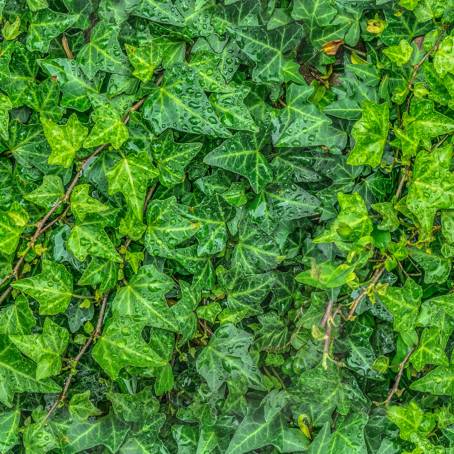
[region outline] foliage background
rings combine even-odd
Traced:
[[[224,0],[0,0],[2,35],[0,51],[0,452],[54,453],[297,453],[454,453],[454,365],[453,361],[454,299],[451,265],[454,254],[454,184],[452,155],[454,63],[452,26],[454,10],[452,0]]]

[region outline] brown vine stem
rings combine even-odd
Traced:
[[[368,293],[377,283],[383,274],[386,268],[382,267],[376,270],[373,275],[371,281],[360,293],[353,301],[350,308],[349,313],[346,320],[353,320],[355,312],[358,306],[363,299]]]
[[[397,391],[403,374],[403,372],[408,361],[410,357],[413,352],[413,349],[410,349],[399,366],[399,370],[394,383],[393,386],[389,392],[387,397],[383,404],[387,406],[390,402],[391,402],[392,398]]]
[[[327,361],[329,357],[331,344],[332,340],[332,328],[334,324],[334,320],[337,315],[341,312],[339,307],[333,312],[334,300],[330,299],[325,310],[321,323],[322,328],[325,328],[324,343],[323,347],[322,364],[323,368],[327,370]]]
[[[71,362],[71,369],[64,383],[63,389],[58,398],[50,408],[43,422],[45,423],[60,405],[66,400],[69,389],[73,379],[77,373],[77,367],[86,351],[88,350],[91,345],[101,333],[109,295],[109,292],[104,295],[101,305],[96,326],[84,344],[75,358]]]
[[[46,225],[51,217],[61,206],[69,201],[72,192],[86,169],[91,163],[97,155],[101,153],[109,144],[103,144],[97,148],[86,158],[82,162],[79,169],[71,181],[65,193],[50,209],[36,224],[36,229],[27,246],[13,268],[12,272],[8,274],[0,280],[0,287],[12,278],[18,279],[20,271],[22,265],[28,252],[33,248],[37,240],[44,232],[48,230],[49,226]],[[144,97],[133,105],[123,119],[123,123],[128,124],[130,117],[130,113],[138,110],[143,104],[146,98]],[[0,302],[5,299],[4,295],[10,292],[9,288],[7,288],[0,297]],[[51,220],[50,224],[53,225],[55,222]]]

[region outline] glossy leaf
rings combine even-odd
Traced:
[[[54,315],[65,311],[72,297],[73,283],[72,275],[68,271],[66,267],[60,264],[46,260],[43,260],[41,273],[31,277],[20,279],[13,284],[14,288],[19,290],[37,300],[40,306],[40,315]]]

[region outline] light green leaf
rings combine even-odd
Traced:
[[[450,170],[452,155],[452,147],[446,146],[435,149],[431,152],[422,151],[418,153],[414,165],[412,177],[409,184],[408,195],[406,198],[406,204],[408,208],[414,215],[420,227],[423,239],[430,237],[436,212],[440,209],[449,209],[454,207],[454,181],[453,174]]]
[[[364,101],[363,106],[362,118],[356,122],[352,130],[352,135],[355,141],[355,146],[351,151],[348,158],[347,163],[351,165],[369,165],[374,168],[380,165],[388,133],[389,125],[389,103],[378,104],[368,101]]]
[[[37,11],[41,9],[47,8],[48,6],[47,0],[27,0],[27,3],[31,11]]]
[[[0,254],[7,254],[5,255],[13,254],[18,246],[21,235],[28,221],[28,214],[23,208],[16,204],[13,204],[7,212],[0,210]]]
[[[10,117],[9,112],[13,106],[9,97],[3,94],[0,94],[0,137],[4,140],[8,140],[9,132],[8,134],[9,121]]]
[[[152,78],[155,71],[161,63],[162,59],[162,47],[157,45],[156,42],[152,42],[136,47],[126,44],[125,48],[130,62],[134,68],[133,75],[143,82],[147,82]]]
[[[83,143],[85,148],[88,148],[100,146],[104,144],[111,144],[115,149],[119,149],[129,136],[128,130],[121,118],[114,108],[107,104],[105,104],[95,110],[91,117],[92,121],[95,123],[90,133]]]
[[[391,46],[383,50],[383,53],[393,62],[400,66],[406,64],[410,59],[413,52],[412,46],[405,40],[401,40],[398,45]]]
[[[14,303],[0,310],[0,334],[31,334],[32,328],[36,325],[36,321],[27,299],[24,295],[19,295],[14,302]]]
[[[64,312],[68,306],[72,296],[73,284],[72,274],[66,269],[64,265],[46,260],[42,260],[42,272],[32,277],[20,279],[12,284],[14,288],[18,289],[38,301],[40,306],[39,311],[40,315],[53,315]]]
[[[441,396],[445,395],[452,396],[454,392],[454,366],[451,365],[447,367],[441,366],[434,369],[418,380],[414,381],[410,386],[411,389],[417,391],[424,393],[428,393]]]
[[[90,400],[90,391],[88,390],[81,393],[77,393],[72,396],[69,403],[69,410],[72,417],[80,421],[85,421],[91,416],[96,416],[102,414],[100,410],[94,406]]]
[[[107,211],[109,207],[93,197],[89,196],[90,185],[86,184],[82,184],[75,186],[71,194],[70,202],[71,210],[78,222],[83,222],[85,218],[98,213],[103,213]]]
[[[67,241],[67,249],[80,261],[85,261],[88,256],[93,256],[106,259],[115,262],[120,262],[121,259],[109,237],[101,225],[87,223],[74,226]]]
[[[106,172],[109,188],[109,194],[112,195],[119,192],[124,195],[126,203],[137,220],[141,221],[143,217],[143,210],[148,184],[159,174],[152,164],[148,153],[144,152],[138,152],[136,153],[131,153],[123,157],[115,164],[113,168]]]
[[[454,74],[454,58],[453,54],[454,40],[454,36],[446,36],[441,42],[435,54],[434,59],[434,65],[435,69],[440,76],[444,77],[448,73]]]
[[[405,164],[409,163],[412,157],[416,155],[419,145],[423,144],[426,148],[430,148],[430,139],[444,134],[448,134],[454,131],[454,121],[449,117],[434,110],[433,102],[424,99],[411,102],[410,113],[403,113],[403,129],[395,128],[396,135],[400,141],[403,155],[402,159]]]
[[[380,299],[388,310],[392,315],[394,320],[393,322],[394,330],[398,332],[402,337],[404,341],[408,346],[412,346],[417,343],[418,337],[415,328],[416,322],[422,295],[422,289],[416,282],[409,278],[401,288],[388,286],[381,288],[378,292]]]
[[[310,269],[301,272],[294,277],[298,282],[321,289],[331,289],[343,286],[344,285],[355,280],[356,276],[354,272],[354,266],[343,264],[336,266],[328,262],[318,263],[313,261]]]
[[[442,284],[448,279],[451,269],[451,260],[445,258],[434,254],[429,254],[415,248],[410,248],[410,255],[415,261],[424,271],[424,283],[428,284],[435,283]]]
[[[326,231],[314,239],[314,243],[321,243],[334,242],[338,248],[346,252],[354,248],[356,244],[362,242],[370,236],[373,229],[373,225],[368,213],[365,203],[361,196],[357,193],[349,194],[344,194],[340,192],[337,196],[340,208],[340,212],[335,220]]]
[[[400,429],[400,437],[405,440],[410,440],[416,443],[420,437],[424,437],[428,435],[435,425],[435,419],[433,415],[424,413],[424,411],[420,408],[416,402],[413,401],[405,405],[399,406],[392,406],[388,407],[387,414],[388,418]]]
[[[88,285],[95,286],[99,285],[99,290],[102,294],[107,290],[113,288],[116,283],[117,283],[119,271],[119,266],[117,262],[101,258],[93,257],[80,278],[77,285]]]
[[[21,33],[20,28],[21,24],[21,20],[19,16],[16,16],[15,20],[12,22],[6,21],[3,26],[2,29],[2,36],[3,34],[5,40],[10,41],[14,40]]]
[[[56,175],[44,175],[42,184],[40,186],[30,193],[25,195],[24,198],[29,201],[32,202],[41,207],[49,209],[64,195],[64,187],[62,181],[60,177]]]
[[[51,120],[41,116],[41,122],[43,126],[45,136],[52,150],[47,163],[54,165],[60,165],[66,168],[71,166],[78,150],[81,148],[88,133],[88,129],[80,123],[76,114],[72,114],[65,125],[58,125]]]

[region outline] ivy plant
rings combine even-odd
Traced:
[[[454,95],[454,2],[447,0],[0,0],[0,453],[238,454],[249,453],[398,454],[454,454],[454,175],[453,171]]]

